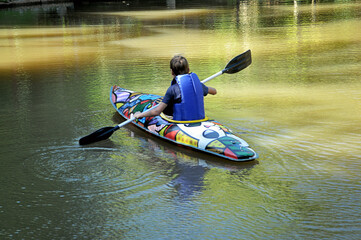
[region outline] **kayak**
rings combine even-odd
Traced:
[[[175,121],[162,114],[158,116],[135,119],[132,123],[145,131],[163,139],[184,147],[186,147],[227,159],[238,162],[255,160],[258,156],[257,153],[241,138],[233,134],[231,130],[217,121],[206,118],[201,120],[191,121]],[[112,86],[110,92],[110,100],[113,106],[120,115],[126,119],[131,119],[133,114],[137,112],[142,112],[146,111],[160,103],[163,97],[158,95],[148,94],[133,91],[122,88],[118,86]]]

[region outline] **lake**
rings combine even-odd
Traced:
[[[361,193],[361,1],[225,1],[139,1],[67,3],[0,9],[0,97],[2,105],[0,113],[0,176],[2,193],[0,203],[0,239],[361,239],[360,199]],[[206,113],[231,129],[250,144],[260,157],[256,161],[237,163],[185,149],[150,136],[131,124],[114,133],[110,139],[86,146],[78,146],[80,138],[102,127],[116,125],[124,120],[115,111],[109,101],[110,87],[114,85],[141,92],[163,95],[171,80],[169,61],[175,54],[183,54],[188,60],[191,68],[202,80],[223,69],[232,58],[248,49],[252,50],[252,65],[236,74],[224,74],[205,84],[217,88],[218,94],[205,97]]]

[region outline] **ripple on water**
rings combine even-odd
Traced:
[[[41,149],[25,161],[26,167],[37,178],[42,181],[59,185],[52,190],[57,191],[64,186],[66,194],[76,197],[87,197],[112,194],[128,191],[134,192],[141,191],[140,189],[151,188],[147,184],[152,185],[152,179],[157,179],[156,172],[140,170],[142,168],[133,167],[128,164],[131,160],[126,152],[122,152],[118,149],[101,147],[55,146]]]

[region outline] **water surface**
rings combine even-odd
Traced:
[[[1,187],[0,214],[0,237],[7,239],[312,239],[359,239],[361,235],[360,222],[361,96],[360,72],[361,52],[361,1],[302,3],[292,2],[276,4],[253,1],[194,1],[190,4],[171,1],[161,4],[156,1],[141,5],[124,2],[107,5],[80,5],[66,4],[0,10],[0,97],[2,104],[0,115]],[[108,98],[110,87],[115,84],[132,90],[163,95],[170,82],[169,59],[177,53],[188,57],[191,69],[203,79],[223,69],[229,60],[247,49],[252,49],[253,65],[236,74],[220,76],[206,84],[217,88],[219,94],[205,98],[207,115],[223,123],[248,142],[261,157],[256,161],[237,164],[178,147],[147,135],[130,125],[116,132],[109,140],[83,147],[78,145],[78,139],[102,127],[114,125],[122,121],[112,108]]]

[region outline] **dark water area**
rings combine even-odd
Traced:
[[[361,1],[278,2],[266,1],[122,1],[116,2],[63,3],[0,9],[0,154],[0,178],[1,186],[0,209],[0,239],[361,239],[360,219],[361,117]],[[109,103],[109,88],[116,84],[131,90],[162,95],[170,83],[169,59],[176,54],[182,54],[189,60],[191,69],[204,79],[221,70],[229,60],[248,49],[252,50],[252,65],[236,74],[220,76],[205,84],[217,88],[218,95],[205,97],[207,115],[226,125],[250,144],[260,157],[256,161],[236,163],[179,147],[148,135],[130,124],[114,133],[110,139],[87,146],[79,146],[78,139],[104,126],[113,126],[123,121]]]

